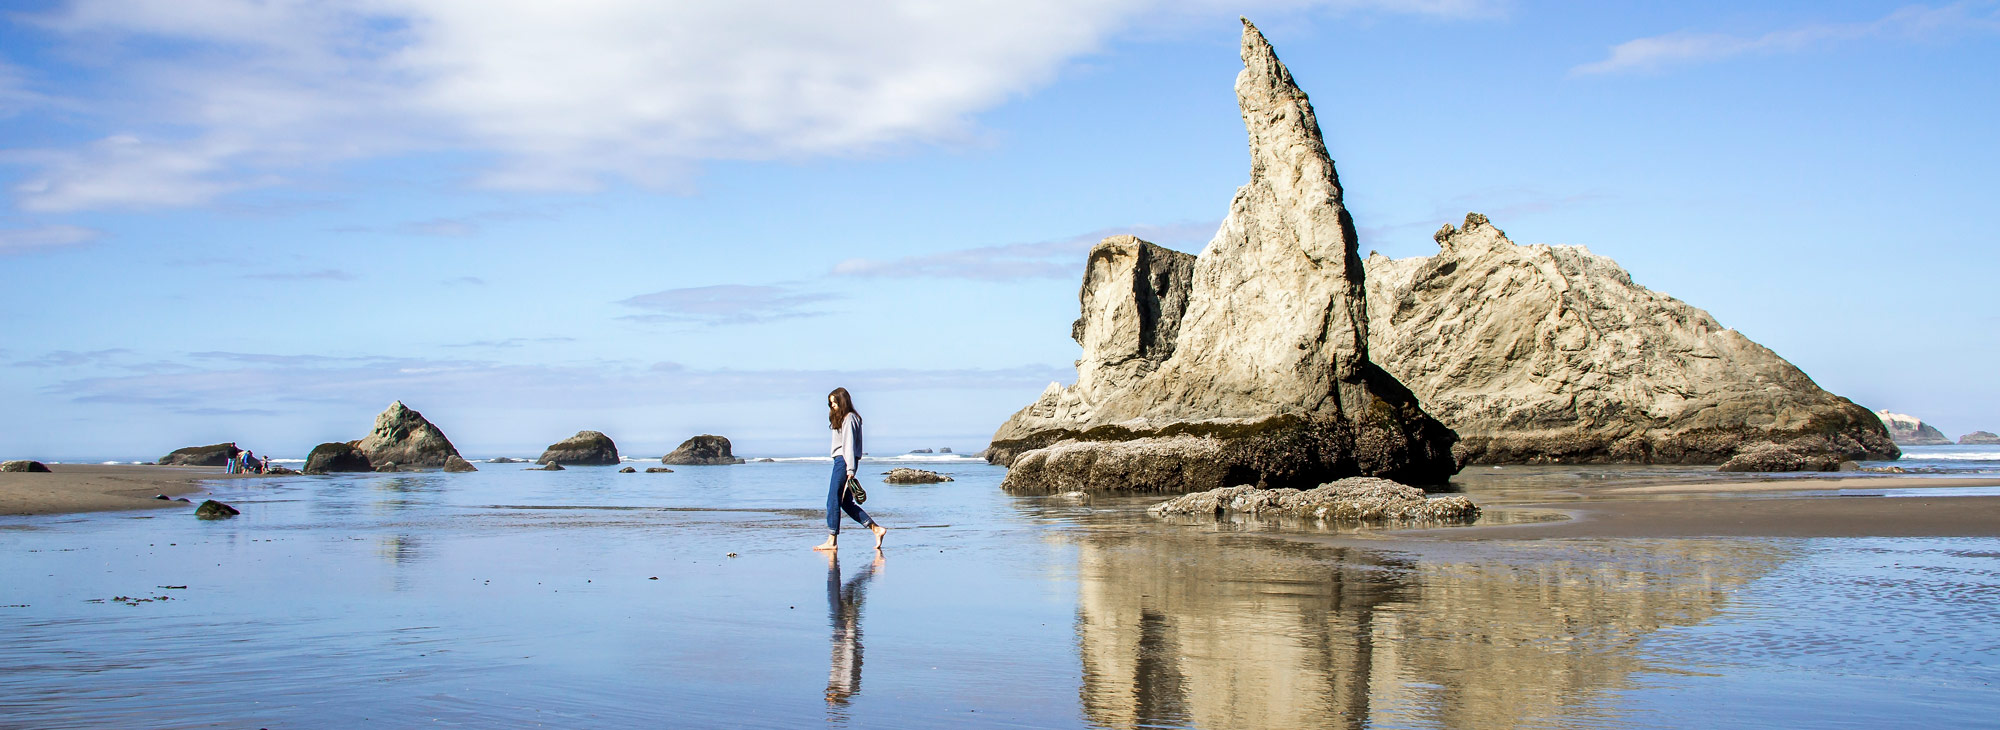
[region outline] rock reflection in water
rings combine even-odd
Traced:
[[[1078,536],[1079,635],[1085,714],[1095,724],[1112,727],[1359,727],[1376,725],[1507,728],[1551,723],[1623,725],[1608,694],[1631,686],[1633,673],[1653,667],[1639,651],[1641,639],[1663,627],[1695,624],[1719,613],[1732,590],[1769,571],[1787,556],[1767,543],[1714,540],[1538,543],[1442,557],[1323,546],[1245,535],[1098,532]]]

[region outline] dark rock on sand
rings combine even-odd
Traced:
[[[1942,432],[1913,416],[1890,412],[1886,410],[1879,410],[1874,412],[1898,445],[1948,445],[1952,443]]]
[[[662,457],[661,463],[672,465],[723,465],[744,463],[742,459],[733,456],[729,440],[725,437],[704,434],[688,439],[672,452]]]
[[[1370,352],[1376,362],[1415,392],[1426,409],[1459,434],[1453,453],[1468,463],[1719,463],[1758,444],[1776,443],[1846,459],[1894,459],[1900,452],[1868,409],[1820,388],[1811,378],[1774,352],[1719,324],[1708,312],[1639,285],[1615,262],[1579,246],[1517,245],[1485,217],[1473,212],[1460,227],[1446,226],[1435,235],[1440,251],[1434,256],[1392,260],[1376,254],[1366,259]]]
[[[300,471],[280,466],[273,466],[267,468],[264,474],[270,476],[282,476],[299,475],[303,473]]]
[[[456,473],[475,472],[479,470],[472,464],[456,454],[448,458],[442,469],[445,472]]]
[[[355,442],[330,442],[317,445],[309,455],[302,469],[304,474],[323,474],[339,472],[368,472],[376,470],[374,466],[366,455],[355,447]]]
[[[1964,435],[1959,439],[1958,444],[1963,445],[2000,445],[2000,435],[1985,431],[1975,431]]]
[[[539,467],[532,467],[524,469],[530,471],[561,471],[566,469],[560,464],[554,463],[550,463]]]
[[[178,449],[160,458],[156,464],[164,466],[225,466],[229,459],[241,451],[233,442],[201,446],[194,446]]]
[[[620,460],[615,443],[602,432],[585,430],[569,438],[551,445],[536,461],[542,464],[555,463],[573,465],[617,465]]]
[[[1467,498],[1457,495],[1427,497],[1422,490],[1382,479],[1361,477],[1343,479],[1306,490],[1285,488],[1263,489],[1247,486],[1228,487],[1190,494],[1150,507],[1149,512],[1158,515],[1220,515],[1228,512],[1284,516],[1352,523],[1389,524],[1465,523],[1476,519],[1480,510]]]
[[[898,467],[890,470],[885,476],[883,482],[891,484],[928,484],[954,481],[951,477],[932,471]]]
[[[1364,268],[1356,252],[1357,234],[1311,104],[1261,34],[1245,21],[1235,91],[1249,139],[1250,181],[1239,189],[1217,234],[1197,258],[1126,236],[1112,236],[1093,248],[1086,261],[1079,316],[1071,332],[1083,349],[1074,386],[1052,385],[996,431],[987,459],[1011,467],[1002,487],[1014,493],[1051,493],[1075,490],[1180,491],[1250,484],[1268,487],[1311,486],[1346,476],[1379,476],[1417,484],[1443,484],[1456,470],[1452,431],[1425,413],[1412,393],[1370,360]]]
[[[645,469],[645,473],[673,473],[673,469],[662,467],[650,467]]]
[[[195,515],[201,519],[226,519],[240,514],[239,510],[229,505],[213,500],[206,500],[197,507]]]
[[[1794,446],[1767,443],[1755,445],[1737,454],[1716,469],[1722,472],[1785,472],[1808,471],[1840,471],[1842,462],[1852,463],[1838,454],[1816,451]]]
[[[39,461],[27,460],[16,460],[0,463],[0,472],[29,472],[44,473],[51,472],[49,468]]]
[[[635,467],[627,466],[620,469],[618,473],[636,473],[637,469]]]
[[[375,424],[369,435],[355,443],[355,447],[368,456],[370,461],[377,464],[392,462],[405,467],[441,467],[452,457],[460,454],[444,434],[418,412],[397,401],[376,417]]]

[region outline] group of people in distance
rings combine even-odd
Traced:
[[[259,460],[251,451],[245,449],[231,455],[226,466],[226,473],[235,474],[243,473],[264,474],[268,465],[268,459]]]

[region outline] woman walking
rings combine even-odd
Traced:
[[[848,481],[855,478],[858,462],[862,455],[862,421],[853,406],[850,394],[845,388],[836,388],[828,395],[829,423],[832,434],[831,452],[833,463],[827,499],[827,526],[829,533],[827,540],[813,549],[828,551],[836,551],[842,510],[854,520],[868,527],[875,536],[875,547],[879,549],[887,530],[876,523],[851,496],[845,486]]]

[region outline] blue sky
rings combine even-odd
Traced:
[[[527,454],[583,428],[609,432],[627,454],[660,454],[695,432],[724,433],[753,455],[823,449],[822,393],[838,384],[854,389],[877,453],[927,446],[977,450],[1004,417],[1073,370],[1072,320],[1083,252],[1100,236],[1128,232],[1190,252],[1203,246],[1248,169],[1233,93],[1239,13],[1257,20],[1315,103],[1367,250],[1428,256],[1435,228],[1479,210],[1521,243],[1579,244],[1620,261],[1639,283],[1702,307],[1860,404],[1917,414],[1951,434],[2000,428],[2000,313],[1992,293],[2000,240],[1988,218],[2000,193],[2000,3],[1906,4],[1869,2],[1588,4],[1493,0],[962,2],[574,4],[392,0],[334,4],[233,0],[13,2],[0,23],[0,344],[0,451],[10,458],[150,458],[180,445],[232,440],[281,456],[363,435],[374,413],[399,398],[437,421],[469,455]]]

